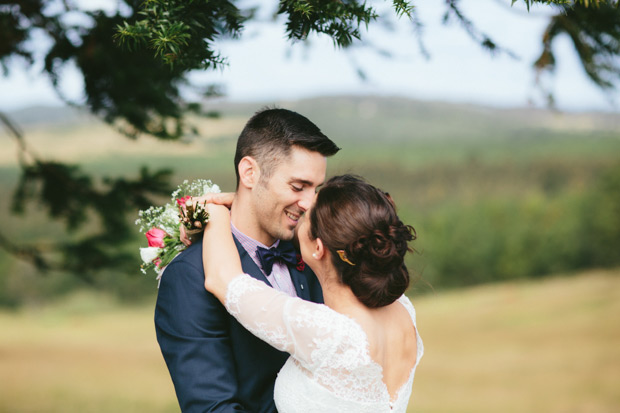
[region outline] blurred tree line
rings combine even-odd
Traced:
[[[561,183],[548,181],[546,185],[558,185],[558,193],[521,198],[517,196],[506,199],[482,199],[469,205],[453,204],[420,218],[419,231],[427,236],[423,254],[428,266],[420,269],[424,279],[438,287],[459,287],[491,282],[539,277],[551,274],[568,273],[590,268],[613,267],[620,264],[620,163],[607,169],[586,190],[574,192]],[[562,180],[556,176],[549,175],[551,180]]]
[[[144,134],[165,140],[176,140],[199,133],[187,115],[218,116],[202,110],[203,100],[221,93],[217,86],[204,86],[200,100],[188,102],[181,92],[188,85],[187,74],[193,70],[211,70],[225,64],[225,57],[216,52],[217,40],[238,37],[246,22],[256,18],[259,6],[239,6],[233,1],[118,0],[114,10],[85,10],[81,3],[67,0],[24,0],[9,2],[0,0],[0,63],[5,75],[16,69],[17,61],[34,68],[43,52],[43,74],[49,78],[61,97],[70,105],[83,107],[132,139]],[[21,175],[13,196],[12,211],[17,214],[24,213],[27,205],[33,205],[64,225],[65,230],[76,235],[65,241],[44,245],[35,241],[28,245],[16,245],[9,234],[0,233],[0,246],[12,254],[35,265],[41,271],[68,271],[88,281],[100,270],[134,271],[136,259],[125,250],[132,233],[131,218],[137,209],[146,208],[158,196],[170,193],[170,170],[141,169],[135,178],[111,177],[96,179],[78,166],[51,161],[37,155],[18,126],[3,113],[0,120],[9,134],[19,143]],[[590,79],[604,90],[612,90],[620,76],[620,9],[617,1],[521,0],[529,7],[537,2],[557,9],[543,38],[543,52],[534,64],[535,70],[552,71],[556,64],[552,46],[559,34],[568,34]],[[316,0],[280,0],[274,13],[274,24],[279,24],[276,17],[283,16],[288,38],[292,41],[306,41],[311,34],[328,35],[337,47],[345,49],[353,44],[364,44],[363,29],[372,24],[398,17],[410,20],[414,28],[422,27],[413,2],[398,0],[391,1],[392,15],[379,15],[373,2]],[[462,0],[446,0],[444,22],[457,22],[477,42],[491,53],[508,53],[487,34],[480,31],[461,8]],[[84,75],[84,102],[75,102],[63,97],[61,87],[63,71],[72,64]],[[42,52],[37,41],[44,38],[51,46]],[[78,231],[94,220],[100,224],[87,231]]]

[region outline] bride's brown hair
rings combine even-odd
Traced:
[[[396,213],[394,203],[389,195],[352,174],[332,177],[319,192],[314,206],[310,212],[310,235],[312,239],[320,238],[331,254],[333,264],[341,278],[341,282],[349,286],[358,299],[367,307],[376,308],[391,304],[405,292],[409,284],[409,274],[404,262],[404,255],[410,250],[408,242],[417,238],[413,227],[403,224]]]

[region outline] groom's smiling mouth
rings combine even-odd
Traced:
[[[289,211],[285,210],[285,215],[296,225],[299,220],[301,216],[301,214],[295,214]]]

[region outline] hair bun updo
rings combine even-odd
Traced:
[[[415,230],[411,226],[403,224],[396,214],[391,198],[375,187],[354,176],[346,175],[330,179],[318,194],[315,205],[310,214],[311,230],[312,238],[320,238],[332,255],[332,261],[344,284],[348,285],[359,300],[368,307],[377,308],[391,304],[405,292],[409,285],[409,274],[404,262],[405,254],[409,251],[408,242],[415,239]],[[346,259],[337,254],[339,249],[344,251]]]

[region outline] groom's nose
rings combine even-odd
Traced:
[[[302,192],[301,197],[297,204],[300,209],[304,212],[310,208],[313,202],[315,194],[313,191],[309,190],[305,190],[303,191]]]

